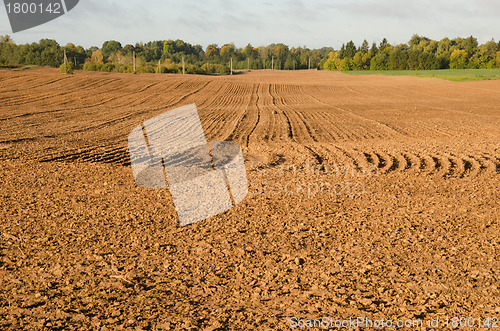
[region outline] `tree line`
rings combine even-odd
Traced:
[[[232,43],[223,45],[211,44],[205,48],[179,40],[165,40],[123,45],[117,41],[106,41],[100,48],[95,46],[86,49],[71,43],[61,47],[55,40],[43,39],[36,43],[16,45],[10,36],[0,36],[0,66],[36,65],[58,67],[65,61],[64,70],[69,71],[75,69],[112,72],[169,73],[208,74],[230,74],[230,62],[234,70],[255,69],[293,70],[310,69],[339,70],[408,70],[431,69],[500,68],[500,42],[490,41],[480,45],[475,37],[448,39],[437,41],[414,34],[407,44],[390,45],[385,38],[380,44],[374,43],[370,46],[366,40],[357,47],[353,41],[343,44],[339,50],[328,47],[317,49],[310,49],[306,47],[293,47],[280,43],[257,47],[250,44],[243,48],[238,48]]]
[[[407,44],[390,45],[385,38],[379,45],[372,43],[371,48],[366,40],[358,48],[352,41],[342,45],[340,50],[330,52],[323,64],[324,70],[340,70],[344,71],[355,70],[424,70],[447,69],[481,69],[500,68],[500,44],[492,40],[480,45],[475,37],[449,39],[445,38],[438,41],[414,34]]]

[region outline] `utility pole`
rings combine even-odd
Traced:
[[[67,59],[66,50],[65,48],[64,51],[64,64],[66,65],[68,61]]]
[[[184,76],[185,73],[185,65],[184,54],[182,57],[182,72]]]
[[[248,61],[247,68],[249,71],[250,69],[250,60],[251,59],[247,58],[247,63]]]
[[[133,72],[135,75],[136,71],[136,62],[135,51],[133,51]]]
[[[309,71],[310,69],[310,65],[311,59],[309,56],[308,67]]]
[[[158,63],[158,73],[161,73],[161,63],[159,58]]]
[[[230,72],[232,76],[233,74],[233,59],[231,56],[230,63]]]

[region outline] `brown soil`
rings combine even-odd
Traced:
[[[147,329],[290,329],[290,316],[305,319],[364,317],[374,320],[395,320],[464,317],[485,318],[500,317],[500,81],[459,82],[409,77],[353,76],[327,72],[256,72],[224,77],[110,74],[81,72],[68,76],[51,69],[37,69],[19,72],[0,70],[0,329]],[[246,160],[251,192],[240,205],[220,215],[180,229],[169,191],[139,188],[133,180],[127,148],[127,134],[138,124],[169,109],[192,103],[197,105],[207,140],[230,140],[241,144]]]

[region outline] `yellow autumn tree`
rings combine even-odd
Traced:
[[[468,54],[466,50],[454,50],[451,55],[450,58],[450,68],[453,69],[465,69],[467,66],[468,58]]]
[[[93,52],[91,56],[91,62],[94,63],[103,63],[103,58],[104,58],[102,53],[101,50],[97,50]]]
[[[338,52],[334,51],[333,51],[328,54],[328,58],[326,62],[325,62],[323,66],[325,70],[331,70],[329,71],[339,70],[340,62],[340,56]]]

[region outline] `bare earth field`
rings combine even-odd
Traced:
[[[445,318],[475,317],[475,326],[500,315],[500,81],[452,82],[430,78],[345,75],[331,72],[253,72],[227,77],[113,74],[82,72],[67,77],[51,69],[33,69],[19,72],[0,70],[0,329],[198,330],[290,329],[292,316],[303,320],[327,317],[337,320],[362,318],[424,322],[439,318],[439,329],[446,329]],[[140,188],[134,182],[127,149],[127,136],[134,127],[161,112],[195,102],[208,140],[231,140],[240,144],[245,155],[250,192],[240,205],[219,215],[180,229],[170,191]]]

